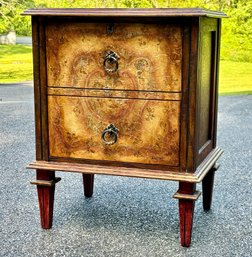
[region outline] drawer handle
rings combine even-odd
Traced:
[[[116,144],[117,140],[119,129],[117,128],[112,124],[110,124],[107,128],[106,127],[102,133],[102,136],[101,137],[104,143],[108,145]]]
[[[109,52],[106,52],[105,56],[104,63],[103,63],[105,71],[109,72],[110,73],[116,72],[118,69],[118,61],[119,57],[118,56],[115,52],[111,51],[107,51]]]

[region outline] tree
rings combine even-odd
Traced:
[[[20,15],[24,10],[30,8],[34,6],[34,4],[33,0],[0,0],[0,33],[5,33],[11,30],[15,30],[17,33],[26,35],[25,34],[29,33],[30,29],[29,21],[30,19],[28,17],[24,17]]]

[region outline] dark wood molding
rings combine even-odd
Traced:
[[[39,53],[40,59],[39,57],[40,67],[40,98],[41,118],[40,116],[41,121],[42,137],[42,152],[43,160],[48,160],[49,155],[48,136],[48,121],[47,117],[48,115],[47,94],[47,73],[46,52],[46,38],[45,25],[45,21],[44,17],[39,17],[40,28],[39,31]]]
[[[83,164],[46,161],[35,161],[28,165],[27,168],[32,169],[57,170],[68,172],[86,173],[95,174],[113,175],[122,176],[135,177],[146,178],[161,179],[168,180],[181,181],[193,183],[200,183],[207,173],[213,166],[223,152],[223,150],[219,148],[215,148],[209,155],[206,159],[197,169],[195,173],[184,173],[169,171],[154,170],[148,169],[144,169],[124,167],[104,166],[87,164]]]
[[[189,86],[190,72],[190,64],[189,66],[190,58],[190,50],[191,44],[190,46],[191,38],[190,40],[191,27],[191,23],[185,23],[183,29],[182,54],[183,58],[182,65],[182,95],[181,104],[180,129],[180,171],[182,172],[186,172],[187,170],[187,165],[188,137],[188,123],[189,107],[188,109],[189,101],[189,89],[188,84]]]
[[[217,11],[213,11],[200,8],[33,8],[35,9],[30,9],[22,13],[22,15],[45,16],[77,16],[100,17],[141,17],[141,16],[145,17],[147,16],[155,18],[168,17],[196,17],[203,16],[208,17],[223,18],[228,16],[222,12]]]

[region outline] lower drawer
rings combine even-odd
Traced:
[[[149,164],[157,164],[175,166],[179,165],[180,112],[180,101],[170,101],[166,100],[102,98],[49,95],[48,100],[49,151],[50,157],[80,158],[79,159],[125,162]],[[118,130],[116,143],[114,143],[116,135],[107,131],[108,124],[113,124]]]

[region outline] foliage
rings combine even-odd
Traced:
[[[30,34],[31,29],[30,26],[30,19],[29,17],[25,17],[20,15],[23,11],[24,10],[30,8],[34,6],[33,0],[0,0],[0,34],[2,33],[6,33],[11,30],[13,30],[22,35],[26,35]]]
[[[222,36],[222,59],[229,60],[239,61],[252,62],[252,0],[244,1],[235,1],[237,2],[233,7],[226,11],[230,18],[223,21]]]
[[[30,19],[29,17],[20,15],[24,10],[33,7],[45,7],[56,8],[60,7],[64,8],[71,7],[75,8],[80,7],[86,8],[93,7],[99,8],[104,7],[127,8],[153,8],[176,7],[198,7],[223,11],[230,17],[227,19],[223,19],[222,36],[222,47],[221,58],[224,60],[232,60],[237,61],[252,62],[252,0],[169,0],[95,0],[91,1],[73,0],[0,0],[0,14],[3,14],[0,18],[0,33],[8,32],[10,30],[16,30],[17,34],[22,35],[31,35]]]

